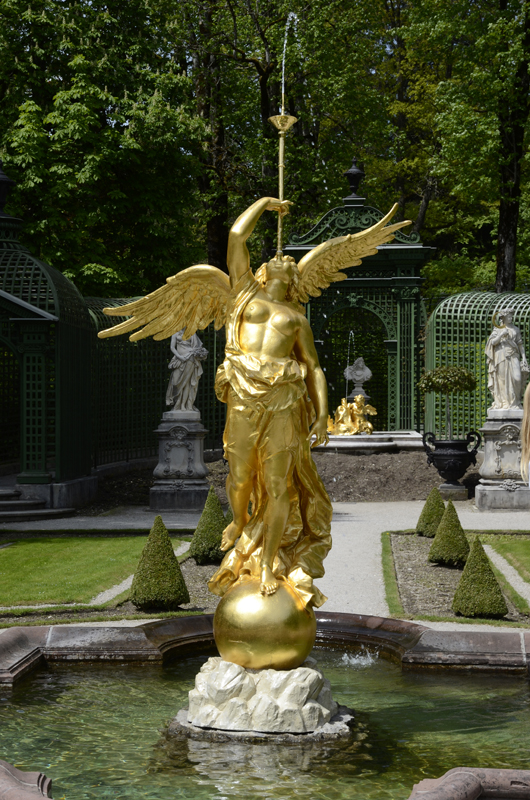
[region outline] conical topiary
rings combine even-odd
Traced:
[[[228,526],[233,520],[233,514],[231,506],[229,505],[225,514],[225,526]]]
[[[190,554],[199,565],[220,563],[225,554],[220,548],[221,540],[223,531],[227,525],[220,502],[212,486],[210,488],[207,499],[201,516],[190,545]]]
[[[454,566],[461,567],[465,562],[469,553],[469,545],[455,509],[452,501],[449,500],[443,516],[438,527],[429,552],[428,559],[429,561],[447,566]]]
[[[435,536],[439,524],[445,511],[445,505],[439,490],[435,487],[430,492],[420,515],[416,528],[416,534],[431,538]]]
[[[508,610],[502,593],[478,535],[474,541],[468,558],[454,596],[452,606],[454,613],[469,617],[478,617],[499,618],[505,616]]]
[[[130,598],[133,604],[141,610],[171,611],[190,601],[189,594],[167,530],[160,516],[156,516],[133,579]]]

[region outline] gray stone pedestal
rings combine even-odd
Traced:
[[[521,448],[520,433],[523,413],[522,409],[489,409],[486,422],[480,430],[484,444],[484,460],[480,468],[481,480],[475,491],[475,504],[480,511],[494,510],[530,510],[530,488],[521,480],[520,467]]]
[[[170,411],[164,413],[160,424],[156,432],[159,438],[159,461],[154,471],[155,483],[150,491],[150,509],[155,510],[190,509],[202,509],[208,493],[209,485],[205,478],[208,473],[203,457],[204,437],[207,431],[202,425],[199,411]]]
[[[439,489],[441,495],[444,500],[461,501],[466,501],[468,498],[468,492],[467,487],[457,482],[452,483],[444,483],[440,484]]]

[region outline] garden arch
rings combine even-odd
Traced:
[[[337,407],[345,393],[344,369],[347,365],[347,354],[353,339],[353,352],[362,355],[374,375],[364,387],[377,411],[377,415],[372,421],[375,430],[383,430],[396,421],[393,417],[393,410],[400,405],[396,393],[397,349],[396,345],[397,333],[393,320],[375,303],[360,296],[351,294],[337,303],[329,317],[320,316],[313,324],[315,340],[327,378],[330,413]],[[349,358],[351,364],[357,355],[353,355]],[[337,352],[341,353],[341,358],[334,357]]]
[[[377,427],[388,430],[419,430],[421,426],[422,404],[416,386],[422,367],[422,350],[421,333],[426,321],[426,313],[419,289],[423,280],[420,275],[421,266],[435,253],[434,248],[422,245],[416,232],[408,235],[398,230],[393,242],[378,248],[377,254],[365,258],[361,265],[348,269],[346,280],[333,284],[317,298],[312,298],[306,309],[315,335],[317,351],[323,368],[337,376],[346,366],[347,352],[334,353],[331,360],[325,342],[326,330],[330,330],[328,322],[334,315],[346,309],[360,313],[372,312],[381,322],[378,344],[386,351],[387,394],[386,414],[378,415]],[[383,218],[383,213],[375,208],[364,205],[364,199],[356,194],[356,188],[350,180],[352,194],[343,199],[343,205],[328,211],[310,231],[303,235],[292,235],[284,251],[298,262],[306,253],[322,242],[337,236],[356,233],[369,227]],[[355,350],[353,358],[362,356],[374,374],[366,391],[372,396],[371,387],[377,383],[378,376],[366,353]],[[330,393],[330,407],[336,402],[337,394],[334,389]]]

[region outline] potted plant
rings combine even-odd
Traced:
[[[471,464],[476,464],[476,454],[481,442],[481,435],[474,430],[467,433],[466,439],[452,439],[452,395],[461,392],[474,390],[476,386],[476,378],[470,371],[462,367],[454,366],[440,366],[432,370],[425,372],[418,383],[418,390],[424,395],[429,392],[437,392],[446,395],[446,420],[447,440],[437,440],[434,433],[426,432],[423,437],[423,442],[429,464],[433,464],[441,476],[447,483],[458,484],[459,479],[463,476]],[[475,444],[472,450],[467,449],[474,440]]]

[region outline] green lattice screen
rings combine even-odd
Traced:
[[[22,430],[26,448],[22,455],[22,461],[21,468],[23,473],[45,473],[49,467],[53,466],[54,450],[49,450],[54,443],[53,435],[46,426],[46,421],[54,419],[54,408],[50,409],[49,405],[54,393],[50,389],[50,383],[54,380],[49,370],[49,364],[42,353],[35,352],[24,354],[24,367],[22,386]]]
[[[168,364],[171,359],[170,340],[156,341],[150,337],[133,343],[125,336],[101,340],[93,336],[93,392],[94,464],[98,465],[153,456],[158,453],[158,440],[154,433],[161,420],[162,413],[168,409],[164,402],[170,374]],[[216,398],[213,387],[217,367],[224,355],[224,330],[216,332],[212,326],[198,334],[210,355],[203,365],[204,373],[200,381],[196,404],[201,412],[202,421],[208,432],[205,442],[205,448],[219,447],[224,425],[225,408]],[[107,306],[116,307],[129,303],[130,299],[85,298],[96,332],[122,321],[125,317],[107,317],[101,310]]]
[[[320,362],[327,378],[329,412],[331,416],[345,395],[346,385],[344,373],[348,360],[348,349],[350,349],[349,364],[362,355],[367,366],[371,369],[373,376],[364,386],[364,390],[370,395],[370,402],[377,410],[377,416],[369,417],[375,431],[387,429],[388,405],[388,359],[384,341],[387,337],[383,322],[372,311],[348,306],[332,314],[324,325],[320,327],[320,338],[317,342]],[[348,382],[348,393],[353,390],[353,382]]]
[[[439,304],[430,317],[426,329],[426,370],[441,365],[455,365],[467,367],[476,375],[477,387],[474,392],[461,394],[454,397],[452,419],[453,435],[458,438],[463,437],[470,430],[483,426],[492,398],[487,389],[487,369],[484,351],[487,340],[492,330],[492,317],[494,312],[509,306],[515,310],[514,322],[521,330],[527,354],[530,346],[530,295],[507,293],[469,292],[451,296]],[[446,402],[444,396],[430,393],[425,400],[425,429],[432,431],[442,438],[447,435],[445,422]]]
[[[20,457],[20,375],[19,358],[12,348],[7,346],[0,339],[0,407],[3,411],[0,415],[0,464],[17,462]]]
[[[354,332],[354,352],[350,362],[361,355],[373,374],[372,379],[364,386],[379,414],[372,421],[376,430],[420,429],[422,407],[415,387],[420,373],[421,348],[420,333],[424,321],[424,309],[417,288],[412,286],[396,286],[380,285],[392,279],[391,269],[373,269],[369,270],[355,270],[355,278],[346,280],[324,292],[320,298],[312,300],[308,307],[308,314],[315,337],[316,348],[328,381],[329,410],[336,408],[343,394],[345,383],[343,375],[347,360],[349,331]]]

